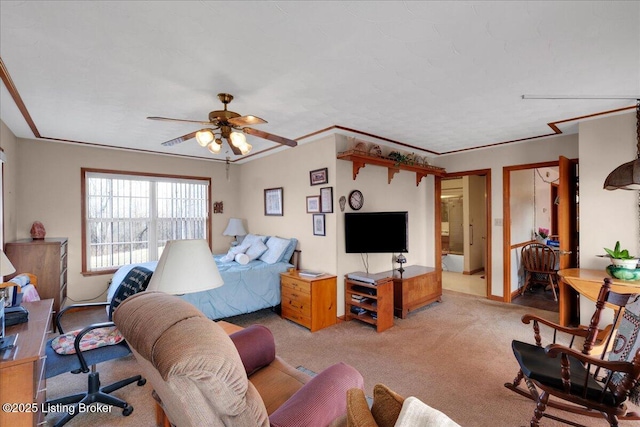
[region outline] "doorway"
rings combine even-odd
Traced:
[[[490,229],[488,222],[490,209],[489,192],[490,184],[489,171],[474,171],[446,175],[440,182],[439,200],[437,201],[440,212],[439,242],[442,273],[442,287],[449,290],[484,297],[489,297],[490,272],[488,250]]]
[[[577,178],[577,161],[562,157],[557,161],[507,167],[503,168],[504,199],[504,241],[503,245],[504,275],[504,301],[551,311],[558,311],[558,302],[554,300],[553,293],[549,287],[538,288],[522,296],[524,274],[521,261],[521,252],[523,247],[536,241],[541,230],[550,236],[544,242],[553,248],[556,258],[556,270],[577,266],[577,232],[578,226],[577,203],[578,199]]]

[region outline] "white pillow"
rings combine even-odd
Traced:
[[[443,413],[427,405],[415,397],[411,396],[404,400],[401,410],[394,427],[412,427],[416,426],[433,427],[461,427]]]
[[[244,254],[248,255],[249,261],[257,259],[268,250],[267,246],[260,240],[258,240],[254,241]]]
[[[246,243],[250,245],[256,242],[256,241],[260,241],[264,243],[267,240],[268,236],[257,235],[253,234],[247,234],[242,241],[242,245]]]
[[[236,255],[242,253],[244,253],[249,249],[250,245],[243,242],[240,245],[231,247],[227,254],[220,259],[221,262],[230,262],[234,260]]]
[[[281,257],[284,252],[288,247],[290,243],[290,239],[284,239],[277,237],[271,237],[266,241],[267,251],[258,258],[268,264],[273,264],[277,262]]]
[[[242,265],[244,265],[248,264],[250,260],[249,256],[245,253],[239,253],[234,258],[236,262]]]

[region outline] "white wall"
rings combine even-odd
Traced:
[[[578,135],[562,135],[521,143],[517,143],[491,148],[440,156],[430,160],[433,165],[443,167],[449,172],[471,171],[481,169],[491,169],[491,193],[490,197],[492,207],[491,214],[492,231],[491,264],[492,271],[491,296],[498,297],[503,297],[503,224],[503,184],[502,179],[503,167],[517,165],[557,160],[561,155],[570,158],[578,158]]]
[[[634,255],[640,255],[638,199],[640,192],[620,190],[610,191],[603,189],[603,184],[608,174],[618,166],[636,158],[636,125],[635,112],[581,123],[579,127],[580,159],[579,167],[580,181],[579,189],[580,235],[579,244],[580,250],[579,259],[580,267],[599,270],[603,272],[602,278],[606,277],[604,270],[609,263],[607,259],[595,256],[604,253],[603,247],[611,248],[617,240]],[[594,303],[581,296],[581,307],[580,320],[582,324],[588,324]],[[609,321],[613,315],[609,312],[602,322]]]
[[[88,300],[104,300],[111,274],[87,276],[81,274],[82,259],[81,208],[81,168],[95,168],[112,170],[192,176],[211,177],[213,201],[224,201],[224,214],[212,214],[212,250],[217,253],[226,251],[232,238],[221,235],[230,217],[239,215],[238,190],[241,177],[233,165],[230,171],[230,181],[225,180],[225,163],[184,159],[174,157],[43,141],[18,139],[15,154],[7,166],[16,177],[15,211],[18,215],[14,222],[11,216],[14,207],[8,205],[4,212],[9,211],[9,222],[15,224],[15,233],[7,232],[8,240],[29,238],[32,223],[37,220],[44,224],[48,237],[68,237],[68,302]],[[14,202],[9,198],[9,204]]]

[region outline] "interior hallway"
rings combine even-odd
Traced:
[[[466,275],[461,273],[446,271],[442,271],[442,285],[443,289],[484,297],[486,297],[486,283],[484,273],[484,271],[471,275]]]

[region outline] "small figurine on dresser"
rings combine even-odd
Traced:
[[[45,238],[46,232],[44,226],[41,222],[37,221],[35,221],[32,225],[30,232],[32,239],[37,240],[42,240]]]

